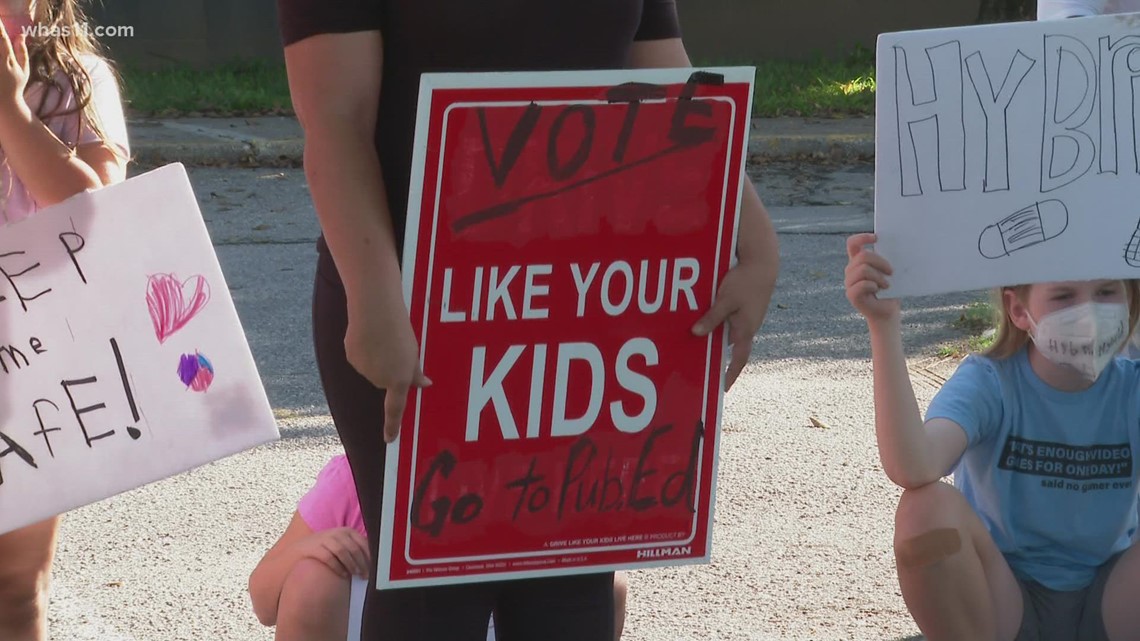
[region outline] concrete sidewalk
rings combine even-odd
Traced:
[[[299,166],[303,152],[303,135],[297,119],[290,117],[254,117],[250,118],[207,118],[137,119],[127,122],[134,156],[139,165],[150,166],[179,162],[190,166]],[[872,158],[874,153],[874,119],[869,117],[838,119],[770,118],[754,118],[749,147],[749,161],[815,157],[855,160]]]

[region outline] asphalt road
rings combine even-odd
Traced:
[[[753,172],[781,230],[782,273],[769,317],[748,369],[726,400],[712,565],[633,572],[625,639],[634,641],[694,639],[833,640],[896,640],[916,633],[896,587],[890,548],[891,517],[899,494],[879,468],[872,432],[871,377],[865,325],[843,297],[844,235],[871,226],[872,166],[773,164]],[[297,500],[338,445],[317,380],[310,341],[309,307],[317,228],[302,174],[296,170],[198,169],[190,173],[282,432],[281,441],[70,513],[64,518],[51,605],[52,638],[61,641],[269,640],[273,635],[254,618],[244,589],[249,572],[288,522]],[[949,324],[973,294],[908,300],[905,315],[907,344],[915,369],[933,373],[915,378],[920,403],[927,402],[953,364],[933,357],[937,345],[960,336]]]

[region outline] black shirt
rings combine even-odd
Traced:
[[[285,46],[314,35],[380,30],[384,41],[382,86],[375,138],[398,244],[402,244],[406,219],[410,171],[420,77],[424,72],[584,70],[625,68],[633,41],[672,38],[680,35],[674,0],[390,0],[278,0],[280,28]],[[366,61],[344,61],[345,65],[366,64]]]

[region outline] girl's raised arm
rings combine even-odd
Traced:
[[[43,207],[54,205],[84,191],[98,188],[124,179],[127,156],[102,143],[88,143],[73,151],[35,114],[23,97],[29,81],[29,55],[24,34],[12,39],[0,28],[0,143],[8,163],[38,204]],[[117,130],[125,132],[121,103],[112,76],[110,88],[102,81],[97,88],[92,78],[93,90],[101,90],[105,97],[111,91],[113,100],[99,100],[99,117]]]
[[[90,101],[99,125],[98,129],[93,128],[89,122],[80,122],[76,136],[77,140],[76,155],[95,171],[105,186],[126,180],[127,165],[130,158],[130,148],[122,101],[116,77],[108,63],[101,59],[94,59],[88,71],[90,82]]]
[[[914,488],[937,481],[947,473],[967,447],[966,432],[954,422],[944,419],[933,419],[924,425],[912,387],[902,345],[900,305],[898,299],[880,300],[875,295],[889,286],[886,277],[892,272],[889,263],[865,246],[876,241],[874,234],[859,234],[847,239],[849,261],[846,271],[846,285],[848,300],[866,317],[871,339],[876,434],[881,463],[886,473],[893,482],[904,488]]]

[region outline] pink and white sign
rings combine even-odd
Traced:
[[[184,168],[173,164],[113,186],[76,196],[19,223],[0,228],[0,534],[230,455],[278,438],[276,424]]]

